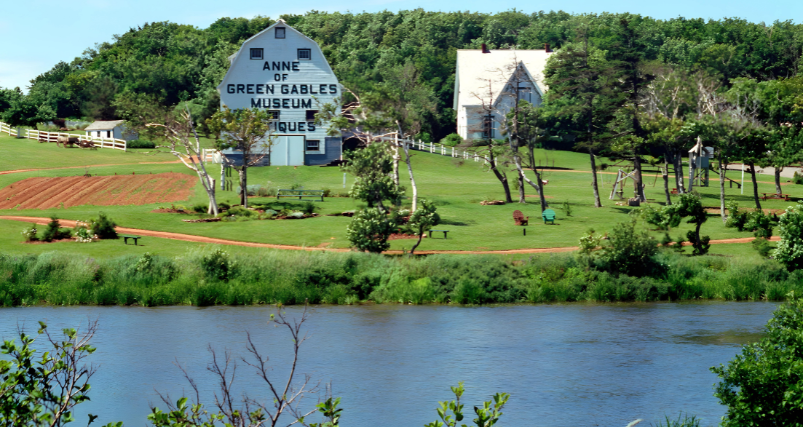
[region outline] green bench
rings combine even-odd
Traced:
[[[318,198],[322,203],[324,200],[324,190],[302,190],[282,189],[277,190],[277,201],[283,197],[287,197],[298,198],[300,201],[303,198]]]
[[[127,244],[128,239],[133,239],[134,241],[135,246],[138,245],[138,240],[139,238],[140,240],[141,236],[127,235],[120,235],[119,237],[125,238],[124,239],[124,244],[128,245]]]
[[[542,217],[544,221],[545,224],[549,222],[550,221],[553,225],[556,218],[556,215],[553,209],[547,209],[542,212]]]
[[[449,230],[434,230],[430,229],[429,232],[429,238],[433,237],[432,236],[432,233],[433,231],[438,232],[443,232],[444,236],[444,239],[448,238],[447,237],[447,232],[448,234]]]

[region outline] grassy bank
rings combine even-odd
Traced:
[[[88,304],[101,305],[229,305],[318,303],[349,304],[367,301],[382,303],[450,303],[454,304],[533,303],[584,301],[610,302],[709,299],[738,300],[782,300],[790,290],[803,291],[803,274],[787,272],[773,262],[756,263],[725,257],[684,257],[667,252],[658,256],[665,269],[655,277],[635,277],[613,274],[593,268],[582,259],[571,255],[533,257],[527,260],[513,261],[494,256],[456,256],[442,255],[411,259],[377,256],[359,253],[312,253],[264,250],[258,253],[233,255],[214,249],[197,249],[180,257],[154,256],[147,254],[101,259],[55,252],[36,255],[0,255],[0,306],[45,304],[64,305]]]

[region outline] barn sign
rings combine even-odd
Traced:
[[[327,136],[327,124],[316,126],[315,115],[325,103],[329,103],[340,97],[340,86],[337,79],[317,43],[286,24],[284,20],[278,20],[275,24],[245,41],[238,52],[230,57],[230,68],[218,88],[222,104],[232,109],[255,108],[266,110],[272,114],[272,133],[275,137],[268,157],[270,165],[321,165],[340,158],[342,149],[342,138]]]

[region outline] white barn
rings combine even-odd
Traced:
[[[230,67],[218,88],[222,105],[232,109],[249,108],[258,108],[270,111],[274,117],[272,134],[276,136],[266,163],[272,165],[322,165],[341,158],[342,138],[327,136],[327,125],[320,126],[314,123],[314,116],[323,104],[329,103],[340,97],[342,88],[317,43],[291,27],[282,19],[245,41],[238,52],[230,57]],[[236,152],[228,155],[236,157]]]
[[[517,89],[513,86],[518,84],[518,98],[540,106],[544,94],[548,88],[543,82],[543,74],[549,55],[553,52],[548,48],[541,50],[488,50],[484,45],[482,50],[457,50],[457,56],[454,97],[454,108],[457,114],[457,133],[464,139],[502,138],[501,127],[506,115],[514,105]],[[514,76],[516,69],[520,70],[519,77]],[[486,108],[492,109],[489,115]]]
[[[96,121],[87,126],[84,130],[88,136],[103,138],[109,138],[120,139],[128,141],[137,139],[139,134],[126,128],[123,120],[116,120],[114,121]]]

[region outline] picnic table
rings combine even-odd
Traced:
[[[303,198],[319,198],[321,202],[323,202],[324,194],[324,190],[304,190],[282,189],[277,190],[277,201],[283,197],[289,197],[296,198],[296,197],[300,200]]]
[[[121,235],[119,236],[124,238],[124,244],[128,245],[127,244],[128,239],[133,239],[134,241],[135,246],[138,245],[138,239],[142,238],[140,237],[142,236],[128,235]]]
[[[789,201],[790,194],[765,193],[762,193],[762,200],[773,199],[781,199],[785,201]]]
[[[447,237],[447,232],[448,234],[449,230],[434,230],[430,229],[429,232],[429,238],[433,237],[432,236],[432,233],[433,231],[438,232],[443,232],[444,234],[444,239],[448,238]]]

